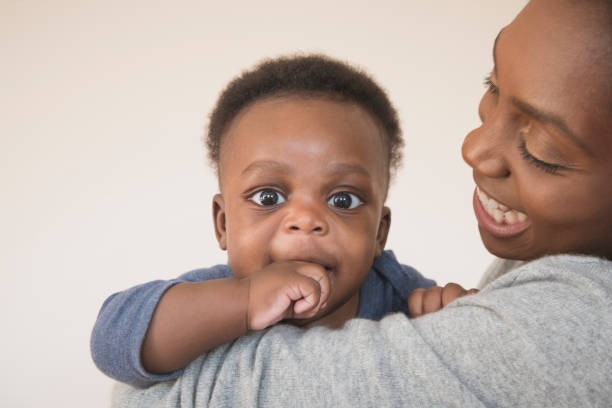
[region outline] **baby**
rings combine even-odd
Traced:
[[[391,210],[384,205],[392,173],[400,163],[402,140],[397,115],[385,92],[364,73],[344,63],[317,55],[269,59],[232,81],[222,93],[212,113],[206,143],[218,176],[220,193],[213,197],[214,229],[220,248],[227,251],[228,264],[192,271],[174,280],[150,282],[112,295],[104,304],[93,331],[91,344],[94,361],[103,372],[118,380],[141,387],[180,376],[181,369],[203,352],[255,330],[261,330],[281,321],[304,327],[321,326],[336,328],[353,317],[377,320],[394,311],[409,314],[408,299],[413,289],[433,287],[434,283],[407,266],[398,263],[391,251],[383,251],[391,221]],[[410,304],[416,315],[436,309],[466,292],[456,284],[444,290],[422,292]]]

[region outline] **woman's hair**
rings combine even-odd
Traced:
[[[305,55],[303,56],[288,56],[262,61],[252,69],[246,71],[230,82],[220,95],[211,114],[205,143],[208,149],[209,159],[218,172],[219,166],[219,153],[223,136],[233,119],[244,109],[255,102],[268,98],[293,96],[307,98],[322,98],[357,104],[372,116],[383,130],[387,152],[387,160],[390,171],[398,168],[401,161],[401,149],[403,145],[401,130],[396,111],[392,105],[385,91],[364,72],[348,64],[323,55]]]

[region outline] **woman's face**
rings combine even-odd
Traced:
[[[465,161],[472,167],[477,189],[474,196],[474,206],[482,239],[488,250],[498,256],[514,259],[531,259],[547,254],[575,252],[593,254],[612,258],[612,33],[598,2],[573,2],[562,0],[532,0],[510,25],[501,31],[494,45],[494,67],[487,81],[488,87],[478,109],[483,124],[466,136],[462,151]]]

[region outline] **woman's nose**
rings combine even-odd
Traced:
[[[462,147],[462,154],[464,161],[476,171],[484,176],[493,177],[507,177],[510,173],[508,166],[505,159],[505,150],[508,148],[502,142],[500,135],[494,133],[494,128],[484,122],[481,126],[471,131],[465,138]]]
[[[283,227],[286,233],[298,233],[318,235],[327,235],[329,228],[322,210],[315,208],[315,205],[311,203],[307,204],[298,204],[294,203],[291,207],[289,213],[284,220]]]

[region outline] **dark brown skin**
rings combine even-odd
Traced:
[[[384,142],[379,126],[369,114],[356,105],[320,99],[274,98],[257,102],[239,114],[228,129],[221,147],[219,180],[221,193],[213,198],[213,213],[217,238],[221,248],[228,251],[228,262],[236,278],[176,285],[164,295],[154,314],[142,348],[142,363],[149,372],[164,373],[182,367],[207,350],[245,334],[249,330],[259,330],[283,320],[307,327],[318,325],[338,327],[355,315],[359,304],[359,290],[376,256],[382,254],[390,224],[390,210],[384,206],[388,184]],[[348,194],[352,202],[351,209],[338,208],[333,199]],[[277,198],[276,204],[261,200],[267,196]]]
[[[531,226],[517,236],[500,238],[481,227],[480,232],[483,242],[489,251],[503,258],[528,260],[555,253],[576,253],[591,254],[612,259],[612,77],[610,48],[612,32],[599,2],[555,0],[534,0],[529,3],[513,22],[501,31],[495,46],[495,65],[491,74],[491,86],[482,99],[478,110],[483,124],[466,136],[462,150],[464,159],[472,167],[475,183],[498,202],[527,214]],[[519,148],[523,144],[530,158]],[[564,127],[575,136],[567,137]]]
[[[410,294],[408,301],[410,316],[414,318],[440,310],[454,300],[467,295],[478,293],[478,289],[474,289],[467,290],[455,283],[448,283],[445,287],[435,286],[425,289],[422,288],[416,289]]]
[[[564,253],[592,254],[612,260],[612,52],[612,29],[599,2],[574,2],[563,0],[532,0],[510,25],[503,29],[495,44],[495,65],[490,76],[490,85],[478,108],[483,124],[466,136],[462,151],[465,161],[472,167],[476,184],[497,202],[527,214],[530,226],[515,237],[499,237],[480,225],[479,230],[484,244],[491,253],[504,258],[530,260],[549,254]],[[477,290],[466,291],[455,283],[442,287],[415,290],[409,299],[410,314],[414,317],[439,310],[453,300]],[[566,136],[563,127],[570,130],[574,137]],[[530,158],[520,148],[522,143]]]

